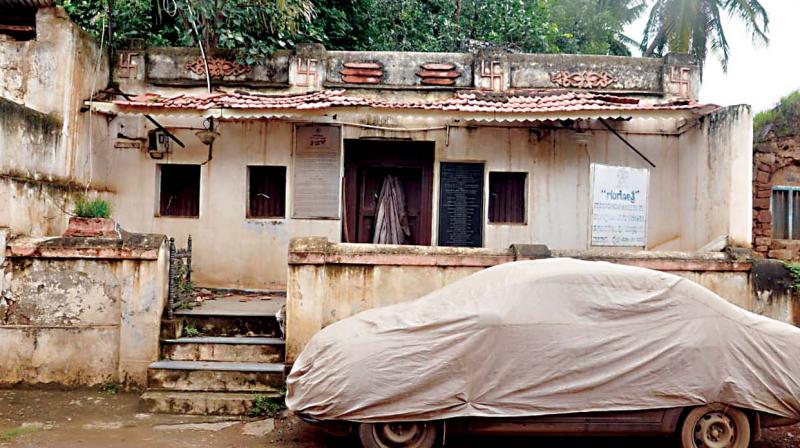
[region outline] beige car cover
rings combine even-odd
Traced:
[[[699,285],[675,275],[635,267],[569,259],[550,259],[509,263],[486,269],[413,301],[366,311],[328,326],[314,336],[297,359],[288,378],[288,408],[316,419],[366,422],[429,420],[459,417],[512,417],[581,412],[656,409],[718,402],[792,418],[800,418],[800,329],[742,310]]]

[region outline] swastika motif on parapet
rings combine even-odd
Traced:
[[[481,64],[480,75],[482,79],[488,80],[489,88],[494,91],[500,91],[504,90],[503,85],[503,69],[500,61],[491,61],[481,60]]]
[[[137,52],[121,52],[119,55],[119,60],[117,65],[119,78],[136,79],[138,75],[138,66],[137,62],[133,58],[140,54]]]
[[[678,68],[674,67],[670,67],[670,72],[669,83],[678,85],[678,95],[683,98],[689,98],[691,91],[691,68],[687,67],[682,67]]]
[[[215,57],[210,57],[208,60],[208,69],[209,73],[212,78],[221,78],[231,76],[238,76],[251,71],[251,68],[241,64],[226,59]],[[205,65],[202,57],[187,63],[185,67],[188,70],[198,75],[205,75]]]
[[[304,87],[315,86],[317,81],[317,67],[316,69],[317,59],[311,59],[297,58],[296,73],[298,77],[296,84],[297,86]]]
[[[619,78],[605,71],[600,72],[586,71],[572,73],[564,71],[559,71],[550,75],[551,82],[561,87],[584,88],[605,88],[619,81]]]

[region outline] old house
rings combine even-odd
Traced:
[[[165,299],[165,234],[180,241],[193,236],[193,282],[206,287],[288,291],[288,363],[316,329],[366,308],[413,298],[484,267],[517,259],[554,255],[608,260],[679,273],[708,286],[743,307],[792,322],[795,313],[786,296],[757,294],[747,253],[752,237],[752,120],[749,107],[699,104],[700,70],[685,54],[654,58],[520,54],[488,50],[473,54],[328,51],[317,44],[277,53],[249,67],[223,51],[180,48],[146,48],[136,41],[117,51],[112,60],[57,7],[35,11],[26,35],[0,35],[0,241],[6,247],[0,307],[28,306],[30,319],[0,323],[0,332],[10,348],[18,375],[3,382],[48,382],[81,381],[80,375],[66,367],[86,353],[53,357],[54,327],[70,329],[75,346],[102,345],[105,361],[86,360],[93,384],[109,378],[144,387],[148,368],[159,356],[158,330]],[[61,238],[71,197],[86,192],[108,198],[121,229],[148,237],[88,242]],[[38,294],[68,303],[54,317]],[[88,309],[81,300],[97,301]]]

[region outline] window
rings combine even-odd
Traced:
[[[165,164],[158,165],[160,172],[159,216],[187,217],[199,217],[200,189],[200,165]]]
[[[771,210],[772,212],[772,234],[774,239],[800,239],[800,187],[778,186],[774,186],[772,192]]]
[[[249,166],[248,169],[249,188],[247,218],[285,218],[285,200],[286,168],[282,166]]]
[[[525,188],[527,173],[521,172],[490,172],[489,177],[489,209],[488,214],[490,223],[521,223],[526,223],[525,208]]]

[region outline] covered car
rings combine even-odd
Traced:
[[[486,269],[413,301],[366,311],[326,327],[313,337],[297,359],[288,378],[287,407],[309,420],[366,423],[429,422],[465,418],[510,418],[682,408],[719,404],[791,420],[800,419],[800,329],[745,311],[695,283],[675,275],[636,267],[570,259],[550,259],[509,263]]]

